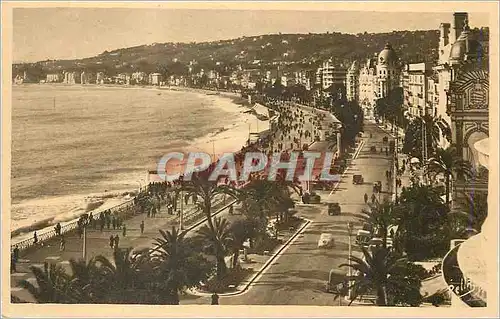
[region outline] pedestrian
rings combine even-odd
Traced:
[[[36,246],[38,242],[38,239],[36,231],[35,231],[33,235],[33,241]]]
[[[371,198],[372,204],[374,204],[376,200],[376,198],[374,194],[373,193]]]
[[[145,227],[144,222],[144,220],[143,220],[140,225],[140,229],[141,235],[142,235],[144,231],[144,225]]]
[[[65,240],[64,236],[61,235],[60,242],[60,249],[61,253],[63,251],[65,251]]]
[[[119,245],[119,243],[120,239],[118,233],[116,236],[115,234],[114,241],[114,246],[115,244],[114,248],[117,249],[118,249]]]
[[[11,268],[10,272],[12,273],[16,273],[17,271],[16,267],[16,263],[13,253],[11,256]]]
[[[211,297],[211,305],[219,305],[219,297],[217,293],[213,293]]]
[[[365,204],[366,204],[368,200],[368,196],[365,192],[364,196],[364,200]]]
[[[111,224],[111,220],[110,216],[107,216],[106,219],[107,228],[109,231]]]
[[[116,228],[116,218],[114,215],[112,218],[112,227],[114,231]]]
[[[115,243],[114,236],[112,235],[110,235],[109,242],[110,248],[112,248],[113,250],[114,246],[114,241]]]
[[[19,257],[20,251],[17,245],[14,248],[13,253],[14,261],[17,263],[19,261]]]
[[[104,217],[101,217],[100,220],[100,230],[102,233],[105,225],[105,222]]]
[[[123,223],[122,232],[123,237],[126,237],[126,225],[124,224]]]

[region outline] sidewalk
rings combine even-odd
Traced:
[[[117,235],[120,237],[119,248],[126,248],[131,247],[134,249],[149,248],[153,247],[154,239],[159,237],[159,230],[170,230],[174,225],[177,229],[179,225],[178,215],[168,215],[166,206],[163,206],[155,218],[149,218],[144,214],[138,214],[129,219],[124,222],[126,226],[126,236],[124,237],[121,229],[114,230],[105,228],[102,233],[99,229],[95,230],[91,228],[87,228],[87,260],[98,255],[102,255],[113,261],[113,250],[110,246],[108,237]],[[11,274],[11,293],[25,301],[34,302],[33,297],[25,290],[17,286],[18,282],[24,279],[36,284],[34,276],[29,268],[31,266],[43,267],[44,262],[55,263],[61,265],[68,271],[69,269],[69,258],[80,259],[83,257],[83,239],[79,238],[75,231],[65,236],[66,246],[64,251],[60,252],[59,240],[53,239],[45,242],[36,249],[30,249],[21,253],[20,259],[16,267],[18,272]],[[200,218],[185,224],[184,229],[197,225],[203,218],[200,214]],[[214,214],[225,205],[220,201],[211,208]],[[144,220],[145,225],[143,234],[140,233],[140,224]],[[185,212],[195,207],[192,203],[185,207]],[[227,214],[228,209],[224,209],[220,214]],[[226,204],[231,203],[227,199]]]

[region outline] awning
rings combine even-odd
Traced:
[[[475,148],[478,153],[478,157],[479,163],[487,169],[489,169],[489,138],[486,138],[476,142],[474,145]]]

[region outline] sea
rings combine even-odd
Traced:
[[[34,230],[33,225],[49,225],[70,220],[88,211],[110,207],[131,198],[127,191],[136,190],[147,183],[147,171],[156,168],[157,162],[165,153],[173,151],[203,151],[220,153],[239,150],[248,138],[250,132],[259,126],[259,120],[247,113],[248,109],[225,97],[189,92],[147,88],[35,84],[14,86],[12,94],[11,152],[11,230],[18,236],[23,235],[23,229]],[[260,123],[260,130],[265,129],[266,123]]]

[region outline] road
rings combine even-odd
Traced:
[[[312,221],[302,234],[296,239],[276,261],[248,291],[240,295],[232,297],[220,297],[220,304],[269,305],[338,305],[339,301],[334,301],[333,295],[325,292],[325,286],[330,269],[334,268],[338,269],[339,265],[347,262],[348,252],[348,241],[347,222],[353,222],[355,227],[353,232],[352,243],[356,232],[362,225],[359,219],[361,210],[366,207],[363,196],[366,192],[371,198],[373,182],[380,180],[387,190],[385,171],[389,169],[389,158],[384,154],[370,154],[370,146],[376,146],[378,151],[383,146],[382,139],[386,134],[374,124],[366,122],[364,143],[357,158],[353,160],[349,169],[341,181],[338,188],[329,196],[328,192],[322,193],[322,202],[339,202],[343,213],[339,216],[328,216],[326,205],[307,205],[299,206],[299,214]],[[318,249],[317,245],[320,233],[331,233],[335,239],[335,247],[330,249]],[[364,178],[364,185],[352,185],[352,174],[362,174]],[[368,137],[372,132],[372,138]]]

